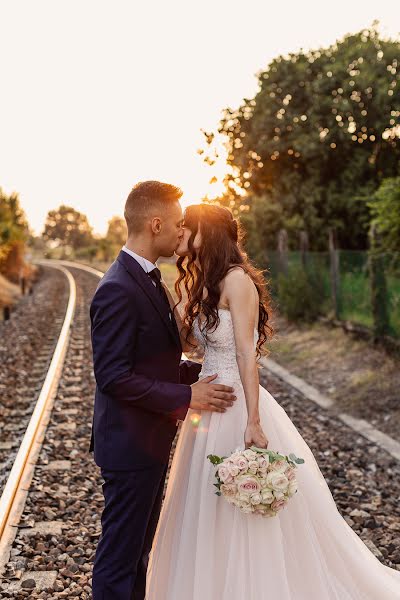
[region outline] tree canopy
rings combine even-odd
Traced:
[[[23,258],[24,242],[28,236],[29,230],[25,214],[20,205],[19,195],[15,192],[8,195],[0,188],[0,272],[9,275],[12,267],[19,268],[22,264]],[[10,264],[11,257],[13,265]]]
[[[49,211],[47,215],[43,233],[43,239],[47,241],[52,241],[61,246],[70,246],[75,250],[88,245],[92,242],[93,236],[91,227],[86,216],[70,206],[61,205],[58,209]]]
[[[220,201],[242,215],[249,232],[250,244],[276,247],[276,232],[282,227],[287,229],[290,243],[296,246],[300,229],[309,232],[311,249],[325,251],[329,228],[336,228],[339,245],[343,248],[362,249],[368,245],[368,231],[371,215],[368,203],[384,178],[399,176],[400,141],[399,42],[380,38],[375,24],[370,29],[349,35],[328,48],[279,56],[271,62],[265,71],[259,73],[259,90],[253,99],[245,99],[238,109],[225,108],[218,132],[226,139],[227,161],[231,171],[225,180],[226,192]],[[206,134],[209,145],[208,157],[213,154],[214,135]]]

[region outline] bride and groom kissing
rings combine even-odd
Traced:
[[[400,573],[381,564],[339,514],[334,501],[312,452],[284,410],[259,382],[257,362],[273,332],[270,322],[270,298],[263,274],[252,265],[242,247],[240,225],[228,208],[204,204],[188,206],[183,216],[180,204],[181,190],[173,185],[148,180],[134,186],[125,203],[128,240],[97,286],[90,309],[93,358],[96,386],[91,446],[103,479],[104,508],[101,519],[102,531],[95,557],[92,584],[94,600],[344,600],[392,600],[400,595]],[[228,456],[236,447],[269,447],[305,458],[297,493],[278,518],[245,515],[213,493],[214,470],[206,455]],[[176,305],[156,266],[158,257],[177,254]],[[164,504],[162,500],[171,449],[179,421],[183,422],[171,468]],[[198,349],[204,352],[203,364],[181,359],[182,351]],[[180,307],[183,299],[182,286],[188,298],[183,311]]]

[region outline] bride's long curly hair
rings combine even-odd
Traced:
[[[269,322],[271,313],[271,300],[263,273],[252,265],[242,246],[243,231],[239,222],[233,218],[232,212],[227,208],[210,204],[189,205],[184,212],[184,226],[192,231],[188,242],[189,254],[178,258],[177,263],[179,275],[175,283],[175,289],[179,305],[183,299],[182,284],[188,297],[182,321],[188,326],[186,340],[190,344],[188,338],[193,328],[193,323],[201,311],[205,317],[203,333],[214,331],[220,321],[217,308],[220,300],[220,283],[233,267],[240,266],[250,277],[256,286],[259,297],[259,316],[258,329],[259,337],[256,349],[258,358],[269,353],[263,346],[267,340],[273,336],[274,331]],[[200,227],[201,234],[201,246],[198,252],[193,248],[193,242]],[[200,270],[195,263],[197,256],[201,266]],[[204,287],[207,291],[207,298],[203,299]]]

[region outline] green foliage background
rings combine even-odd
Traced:
[[[371,207],[372,197],[387,177],[398,183],[400,150],[400,104],[399,81],[400,44],[398,40],[381,39],[374,24],[370,29],[349,35],[332,46],[308,52],[294,53],[274,59],[265,71],[259,73],[259,90],[254,98],[244,100],[238,109],[226,108],[218,131],[225,139],[231,173],[225,179],[226,193],[218,200],[240,214],[247,231],[247,245],[251,255],[258,258],[265,248],[275,248],[278,229],[286,228],[289,238],[289,247],[297,248],[300,229],[308,232],[311,250],[327,250],[328,229],[336,228],[339,247],[346,249],[364,249],[368,247],[368,231],[372,218],[380,220],[382,232],[387,232],[389,237],[396,237],[399,231],[383,225],[384,219],[389,217],[388,205],[383,196],[387,197],[389,190],[384,184]],[[208,150],[205,160],[209,162],[216,136],[206,133]]]

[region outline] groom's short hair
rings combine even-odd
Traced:
[[[125,205],[124,215],[128,229],[128,235],[132,233],[140,233],[144,228],[146,221],[153,216],[158,216],[173,203],[178,201],[181,197],[183,193],[180,188],[171,184],[155,181],[138,182],[132,189],[127,198]]]

